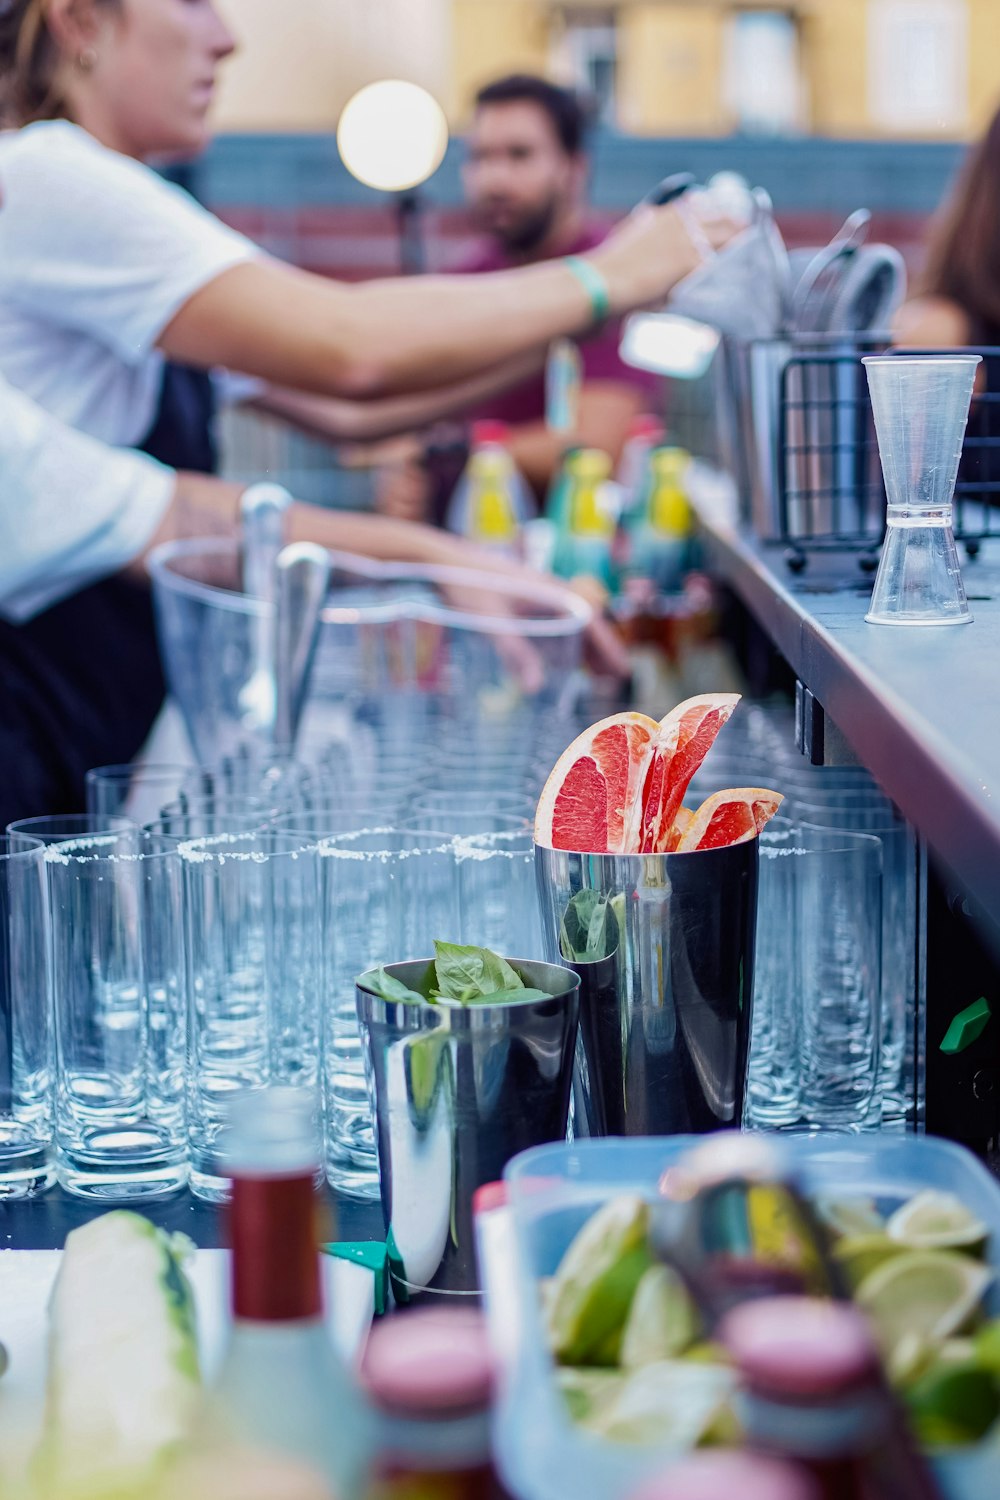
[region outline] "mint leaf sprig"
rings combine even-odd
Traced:
[[[491,1005],[549,999],[548,992],[526,986],[518,973],[505,959],[485,948],[453,944],[435,940],[435,960],[429,967],[421,990],[413,990],[385,970],[384,964],[362,976],[362,983],[382,999],[391,1003],[426,1004]]]

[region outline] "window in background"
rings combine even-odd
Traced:
[[[727,20],[725,31],[723,71],[723,97],[727,112],[736,129],[752,134],[777,135],[796,132],[804,126],[803,91],[798,25],[795,16],[786,9],[736,10]]]
[[[886,130],[957,133],[966,129],[969,123],[968,36],[968,0],[869,0],[868,99],[871,120]]]
[[[618,41],[615,11],[589,8],[580,10],[570,8],[564,12],[553,37],[550,62],[553,75],[566,85],[590,97],[594,102],[598,117],[606,123],[614,124],[616,120],[616,92],[618,57]]]

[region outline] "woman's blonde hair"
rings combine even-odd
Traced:
[[[66,113],[65,101],[60,97],[58,82],[60,51],[48,24],[49,0],[0,0],[0,119],[5,126],[20,126],[34,121],[64,117]],[[100,3],[118,4],[118,0],[100,0]]]

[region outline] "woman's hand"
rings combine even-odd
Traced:
[[[399,440],[385,452],[374,472],[375,508],[380,515],[411,522],[425,522],[429,516],[431,496],[431,485],[424,458],[424,444],[413,438]]]
[[[625,679],[630,675],[631,665],[627,650],[616,628],[593,603],[587,592],[518,564],[505,564],[502,577],[518,585],[519,591],[516,597],[503,590],[491,591],[447,584],[442,591],[452,608],[497,619],[523,617],[525,606],[536,600],[539,607],[553,610],[562,604],[578,610],[581,597],[593,611],[583,633],[584,658],[589,668],[597,676]],[[498,652],[521,689],[530,695],[539,692],[545,684],[542,660],[530,637],[513,632],[499,633],[493,638]],[[482,557],[466,561],[462,565],[483,569]],[[489,571],[498,572],[495,562]]]
[[[648,304],[660,304],[676,284],[704,263],[703,249],[689,229],[690,216],[695,210],[681,200],[662,207],[642,205],[626,218],[599,247],[586,255],[599,270],[607,283],[612,312],[620,314]],[[700,235],[712,250],[719,250],[746,227],[729,218],[710,214],[703,217],[699,212],[696,221]]]
[[[289,511],[289,539],[315,541],[331,550],[359,554],[383,561],[412,562],[474,571],[509,580],[522,591],[522,603],[534,601],[550,607],[570,597],[577,606],[580,596],[565,583],[445,531],[407,521],[356,513],[329,511],[297,503]],[[631,670],[628,655],[613,626],[596,611],[585,629],[584,643],[589,666],[598,675],[626,678]],[[517,612],[509,594],[477,588],[473,591],[448,584],[450,602],[473,613],[514,616]],[[506,600],[501,607],[498,595]],[[521,657],[520,646],[513,649]]]

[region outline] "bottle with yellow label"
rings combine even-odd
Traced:
[[[612,550],[616,527],[616,514],[610,498],[611,459],[606,453],[595,449],[578,449],[568,454],[557,490],[557,513],[552,517],[557,527],[557,537],[553,562],[553,572],[568,579],[590,574],[610,589],[614,581]]]
[[[646,486],[638,501],[625,518],[625,572],[629,579],[649,581],[661,592],[671,592],[679,587],[685,570],[689,565],[693,527],[691,509],[686,486],[691,456],[682,448],[663,446],[652,450]]]
[[[472,447],[466,468],[455,490],[447,517],[447,528],[480,544],[512,554],[520,552],[521,528],[534,512],[526,484],[517,470],[506,443],[507,431],[500,423],[481,422],[474,425]]]

